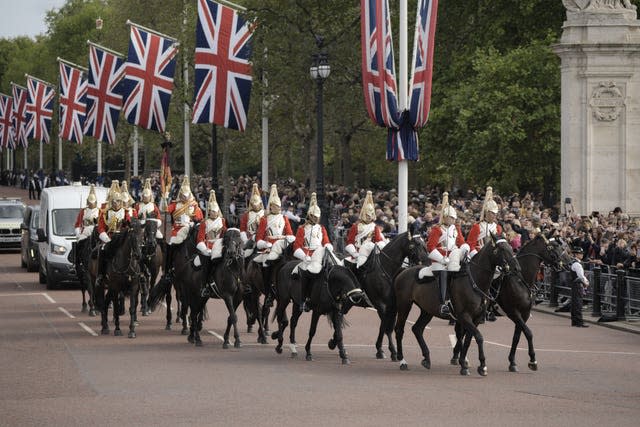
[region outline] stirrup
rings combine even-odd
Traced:
[[[452,314],[451,313],[451,309],[449,305],[449,302],[448,301],[440,305],[439,311],[440,315],[444,316]]]

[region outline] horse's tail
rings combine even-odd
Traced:
[[[168,278],[164,277],[150,290],[147,303],[150,310],[154,311],[158,304],[165,299],[166,295],[170,292],[172,283]]]

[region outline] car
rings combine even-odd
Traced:
[[[22,232],[20,227],[25,213],[26,207],[20,198],[10,198],[4,197],[0,199],[0,249],[6,250],[9,249],[20,249],[21,245],[21,238]]]
[[[85,205],[90,190],[90,186],[83,186],[78,183],[73,183],[73,185],[46,188],[41,192],[39,223],[36,231],[38,239],[39,269],[39,280],[41,284],[46,284],[46,289],[54,289],[66,282],[77,283],[78,279],[75,266],[69,259],[72,243],[76,241],[75,230],[75,221],[79,212]],[[106,199],[108,189],[101,187],[95,187],[99,207]]]
[[[39,267],[39,260],[37,230],[39,222],[40,205],[35,205],[26,207],[23,223],[21,225],[22,232],[21,243],[21,266],[31,272],[37,271]]]

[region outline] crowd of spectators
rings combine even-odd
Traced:
[[[494,191],[494,199],[500,208],[497,221],[502,225],[505,237],[516,251],[537,233],[546,229],[553,229],[570,245],[582,246],[585,256],[584,261],[586,265],[609,265],[618,268],[640,268],[638,261],[638,246],[640,242],[640,218],[631,218],[618,207],[608,212],[593,212],[589,215],[577,215],[570,207],[544,206],[541,194],[500,194]],[[343,239],[348,229],[357,220],[367,189],[353,190],[341,185],[328,185],[325,190],[325,198],[329,213],[330,232],[335,240]],[[410,191],[408,201],[408,229],[414,234],[428,235],[431,228],[440,222],[442,189],[435,187],[424,187]],[[306,214],[311,192],[308,184],[291,179],[284,179],[277,182],[284,214],[288,216],[294,229],[302,222]],[[479,220],[484,198],[484,188],[450,191],[449,201],[458,213],[458,222],[465,237],[474,222]],[[398,195],[395,189],[372,191],[376,208],[376,221],[387,237],[393,237],[398,231]],[[260,181],[260,176],[242,175],[236,178],[229,178],[230,204],[224,208],[230,225],[237,225],[239,216],[244,212],[251,194],[252,183]],[[4,171],[0,184],[29,187],[29,176],[38,177],[43,188],[49,185],[62,185],[68,182],[62,172],[46,175],[41,171],[15,174]],[[204,209],[211,188],[210,179],[203,176],[194,176],[191,181],[193,193]],[[139,200],[143,185],[143,177],[132,177],[129,188],[134,199]],[[156,202],[160,202],[160,178],[157,172],[150,175]],[[168,194],[176,194],[180,186],[182,176],[175,176]],[[223,186],[217,189],[219,200],[223,200]],[[107,177],[98,183],[109,187],[110,181]],[[265,205],[268,194],[263,194]]]

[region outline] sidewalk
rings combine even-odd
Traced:
[[[583,321],[591,326],[596,325],[633,333],[640,334],[640,320],[612,321],[614,322],[598,322],[599,318],[592,315],[590,306],[584,306],[586,307],[583,311]],[[532,307],[532,311],[542,312],[566,318],[567,324],[568,326],[571,322],[571,316],[569,312],[554,312],[559,307],[549,307],[548,302],[543,302]]]

